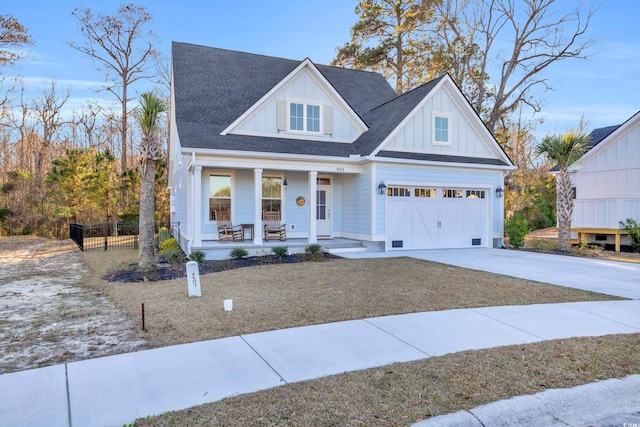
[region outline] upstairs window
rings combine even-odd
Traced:
[[[320,107],[317,105],[307,105],[307,131],[312,132],[320,132]]]
[[[304,131],[304,104],[292,103],[290,105],[290,130]]]
[[[291,102],[289,105],[289,130],[293,131],[313,133],[321,133],[321,128],[320,105],[309,104],[296,102]]]
[[[433,143],[439,145],[451,145],[451,131],[450,127],[451,123],[451,118],[449,114],[443,113],[433,113]]]

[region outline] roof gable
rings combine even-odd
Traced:
[[[376,122],[382,122],[379,131],[382,135],[378,135],[378,145],[372,149],[371,154],[378,156],[421,160],[444,161],[449,158],[473,160],[468,162],[473,163],[499,164],[513,166],[511,161],[470,105],[450,76],[446,74],[405,94],[373,111]],[[451,145],[443,146],[432,145],[432,113],[439,113],[452,116],[451,128],[453,141]]]
[[[616,125],[594,129],[589,135],[591,139],[585,148],[585,154],[576,162],[570,167],[571,170],[580,169],[582,165],[589,161],[600,153],[605,150],[611,145],[616,143],[622,135],[626,133],[635,127],[640,127],[640,111],[639,111],[620,125]],[[640,141],[635,142],[640,145]]]
[[[367,125],[317,68],[310,59],[308,57],[272,88],[247,110],[225,129],[220,133],[224,135],[234,133],[240,134],[244,133],[240,128],[241,124],[269,103],[273,103],[278,98],[282,99],[287,97],[287,89],[292,89],[288,92],[297,94],[296,98],[319,102],[324,98],[328,98],[332,106],[336,106],[347,119],[357,130],[359,134],[367,130]],[[310,76],[311,83],[298,84],[306,76]],[[296,136],[298,140],[306,136]],[[272,112],[273,120],[276,113]],[[298,89],[297,86],[306,86]]]

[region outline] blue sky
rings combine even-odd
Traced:
[[[281,0],[181,0],[144,0],[135,2],[148,8],[155,19],[150,27],[159,37],[161,51],[169,58],[171,40],[301,60],[307,57],[318,64],[328,64],[335,55],[337,47],[349,40],[349,30],[357,18],[353,10],[358,0],[331,0],[294,2]],[[640,2],[633,0],[602,0],[588,30],[588,37],[598,41],[590,50],[589,60],[572,60],[552,65],[544,74],[554,91],[535,94],[544,102],[542,115],[546,121],[537,129],[539,135],[564,131],[577,125],[582,115],[589,121],[589,129],[621,123],[640,110],[640,24]],[[69,108],[78,108],[90,98],[104,103],[111,98],[107,92],[95,92],[104,80],[104,74],[96,70],[91,61],[66,45],[67,40],[81,41],[77,23],[70,11],[83,4],[98,12],[114,12],[122,2],[109,0],[80,2],[55,0],[3,0],[0,14],[11,14],[27,27],[36,43],[31,49],[31,56],[16,67],[2,68],[0,72],[5,75],[22,75],[30,88],[42,88],[54,78],[59,86],[71,86],[72,92]]]

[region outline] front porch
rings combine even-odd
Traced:
[[[272,247],[281,246],[286,246],[289,250],[289,254],[298,253],[303,253],[306,247],[315,243],[310,243],[308,238],[289,238],[285,241],[273,240],[264,241],[254,244],[253,240],[246,239],[245,241],[233,242],[221,242],[217,240],[204,240],[201,246],[196,247],[192,247],[192,251],[200,251],[204,252],[207,260],[216,260],[229,259],[231,251],[236,248],[244,248],[249,254],[249,256],[257,256],[271,254]],[[317,243],[321,246],[323,251],[335,254],[347,251],[351,252],[367,250],[362,241],[343,238],[333,238],[331,239],[318,239]]]

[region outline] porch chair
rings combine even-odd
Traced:
[[[264,240],[277,239],[281,241],[285,241],[287,239],[286,234],[286,224],[280,224],[280,212],[276,211],[263,211],[264,233]]]
[[[239,225],[233,226],[230,217],[230,213],[227,209],[226,211],[216,211],[215,214],[216,223],[218,228],[219,240],[221,242],[240,241],[244,241],[244,235],[243,231]]]

